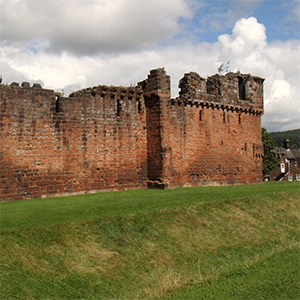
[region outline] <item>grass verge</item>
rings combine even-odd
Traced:
[[[269,299],[299,299],[299,183],[266,183],[258,186],[191,188],[162,191],[131,191],[60,198],[1,203],[1,299]]]
[[[113,217],[136,212],[143,212],[181,207],[198,203],[211,202],[220,202],[235,199],[244,199],[267,195],[278,192],[287,191],[299,192],[299,182],[265,182],[264,184],[256,185],[224,186],[217,187],[185,188],[179,188],[171,190],[135,190],[82,195],[76,196],[26,200],[0,203],[0,228],[1,232],[31,228],[44,227],[71,222],[94,220],[106,217]]]
[[[300,252],[299,248],[294,248],[290,249],[285,249],[253,264],[246,264],[238,268],[227,274],[224,274],[216,279],[207,281],[197,284],[190,285],[182,289],[174,291],[164,296],[157,298],[161,300],[180,299],[184,300],[219,299],[225,299],[229,300],[237,299],[250,300],[263,299],[278,300],[299,299],[299,280],[300,276],[299,271],[299,264],[294,262],[299,262]]]

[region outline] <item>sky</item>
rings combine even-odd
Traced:
[[[268,132],[290,130],[300,128],[300,0],[237,0],[233,1],[217,0],[207,1],[185,0],[18,0],[0,0],[0,73],[4,84],[27,81],[31,83],[38,82],[45,88],[53,89],[66,95],[74,91],[96,85],[115,85],[132,86],[146,78],[151,69],[165,67],[167,74],[171,76],[171,92],[173,97],[178,96],[178,83],[185,73],[193,71],[205,78],[216,73],[222,63],[227,71],[246,73],[265,78],[264,87],[265,112],[262,118],[262,126],[267,128]]]

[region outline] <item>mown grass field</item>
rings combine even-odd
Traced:
[[[268,182],[261,185],[193,188],[180,188],[172,190],[136,190],[57,198],[39,199],[0,203],[1,215],[1,282],[0,299],[250,299],[300,299],[299,249],[300,187],[299,182]]]

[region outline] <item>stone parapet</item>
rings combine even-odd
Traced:
[[[177,103],[187,105],[205,106],[219,109],[234,110],[263,115],[263,83],[264,79],[247,74],[235,73],[229,73],[224,76],[217,74],[206,79],[202,78],[195,72],[186,73],[179,83],[179,97],[170,100],[172,104]]]

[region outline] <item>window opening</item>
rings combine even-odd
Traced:
[[[238,77],[239,94],[239,99],[242,100],[246,100],[246,89],[245,82],[244,78],[240,77]]]
[[[120,116],[121,114],[122,109],[122,105],[120,101],[121,100],[117,100],[117,116]]]

